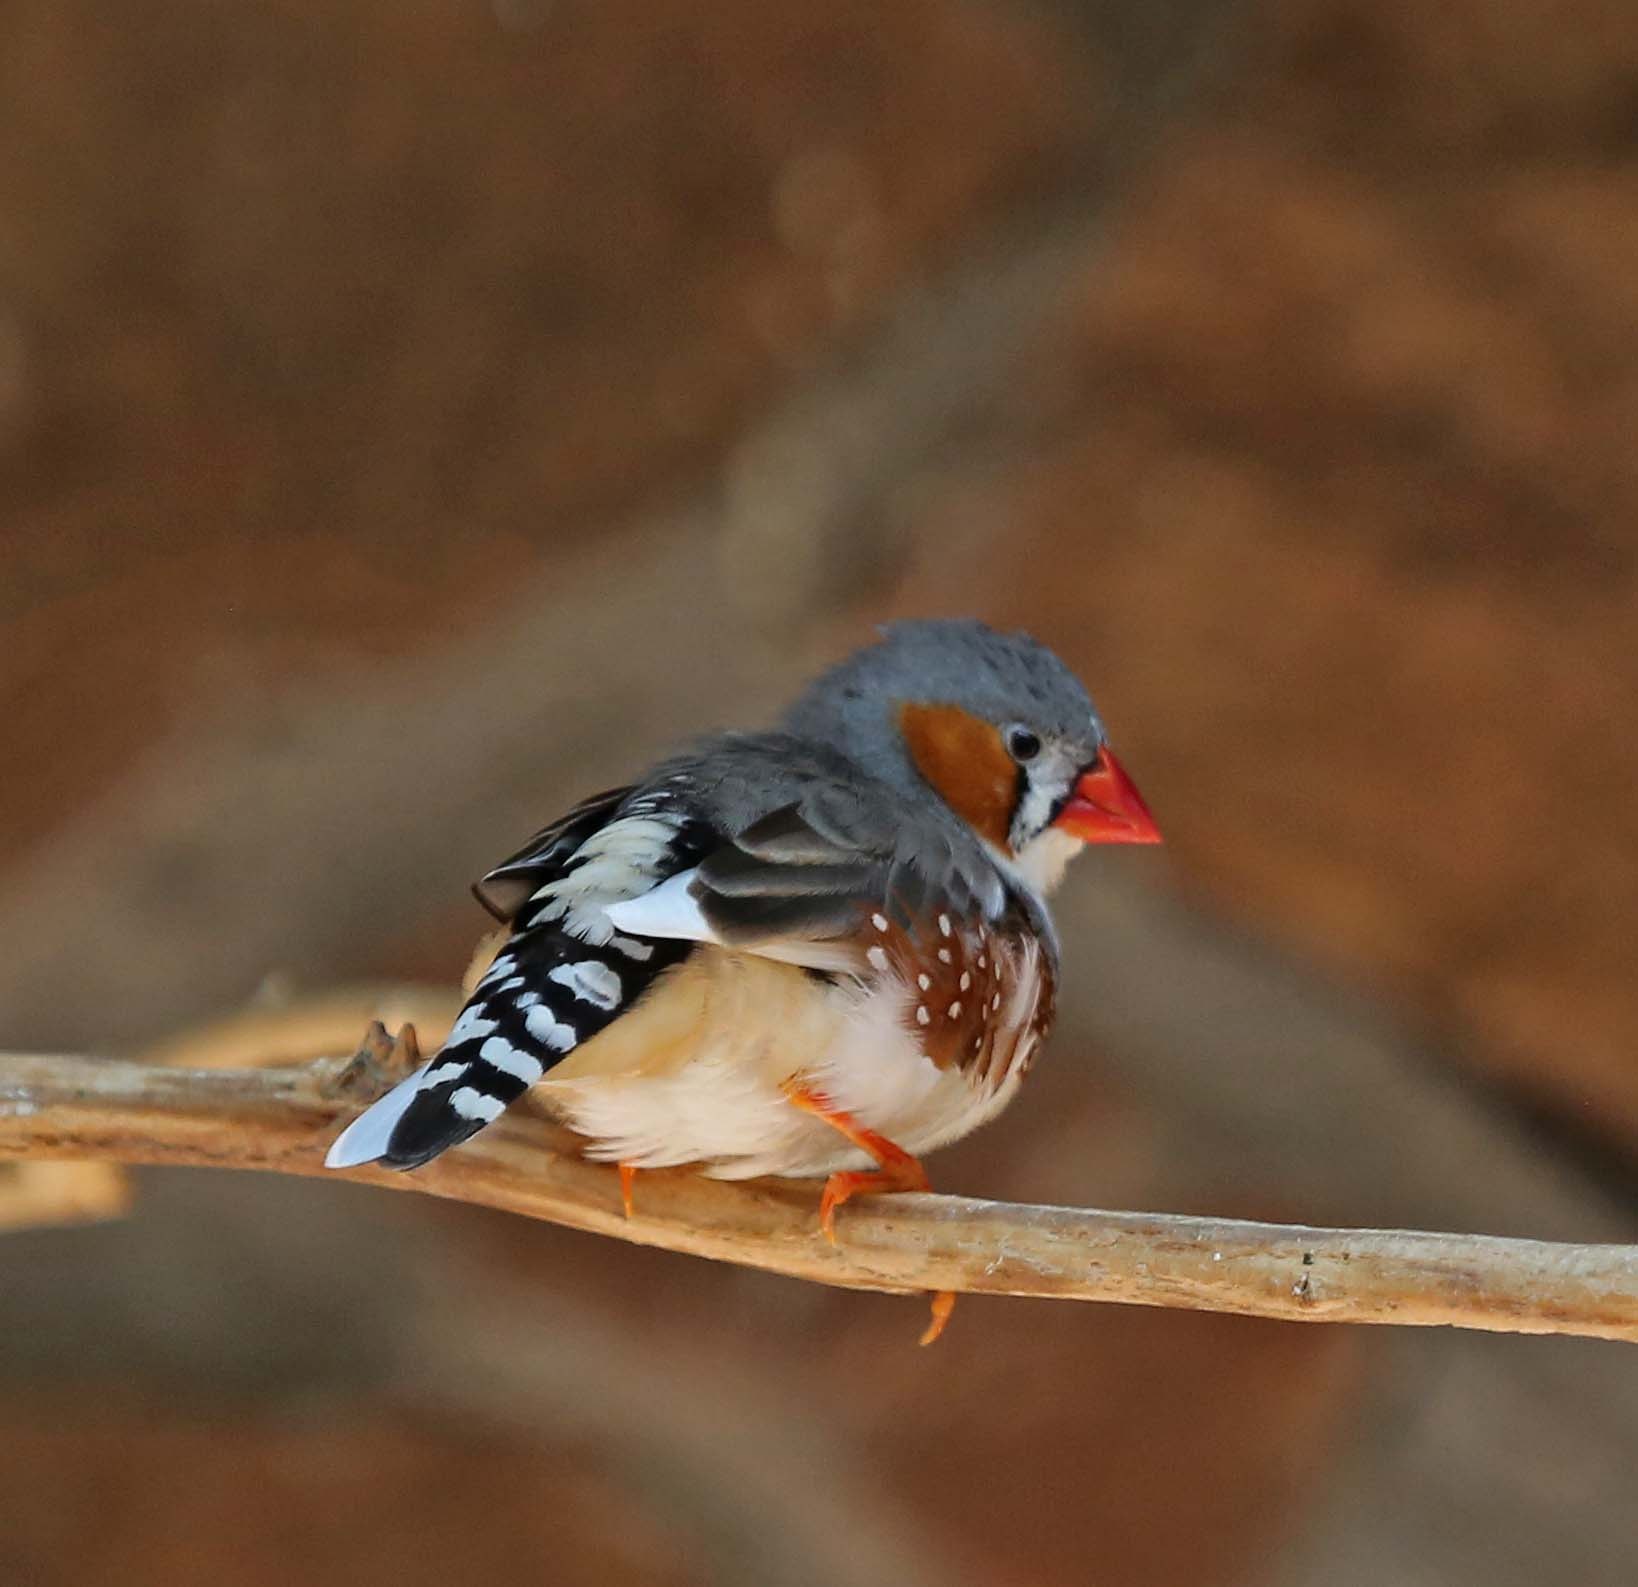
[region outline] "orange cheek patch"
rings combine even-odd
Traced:
[[[915,767],[948,804],[988,841],[1005,850],[1017,789],[1017,768],[996,727],[953,705],[907,704],[900,711],[900,727]]]

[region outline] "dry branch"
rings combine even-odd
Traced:
[[[1571,1334],[1638,1341],[1638,1246],[1563,1244],[1456,1234],[1307,1228],[1193,1217],[1020,1205],[935,1195],[896,1196],[855,1203],[842,1210],[834,1249],[817,1234],[813,1187],[779,1180],[733,1185],[678,1171],[643,1175],[634,1218],[624,1219],[615,1172],[576,1157],[563,1133],[536,1117],[509,1118],[464,1148],[411,1175],[363,1169],[347,1177],[519,1213],[598,1233],[840,1286],[893,1291],[936,1289],[1157,1305],[1298,1320],[1457,1326],[1502,1332]],[[181,1069],[67,1056],[0,1055],[0,1158],[61,1159],[250,1168],[315,1176],[337,1121],[354,1110],[357,1069],[340,1060],[262,1069]]]

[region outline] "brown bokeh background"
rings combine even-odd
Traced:
[[[762,718],[800,675],[896,613],[970,612],[1032,627],[1084,672],[1168,835],[1167,849],[1085,860],[1063,895],[1068,1005],[1051,1054],[1012,1116],[934,1162],[941,1186],[997,1196],[1603,1240],[1638,1235],[1638,11],[1623,2],[842,0],[143,1],[13,0],[0,29],[0,1042],[45,1049],[136,1054],[212,1018],[373,979],[454,982],[482,922],[464,886],[559,808],[701,726]],[[1628,1587],[1638,1526],[1638,1369],[1615,1344],[1329,1329],[1045,1303],[969,1300],[936,1351],[915,1352],[918,1307],[728,1270],[458,1208],[324,1184],[149,1172],[126,1220],[7,1233],[0,1244],[0,1582],[870,1584]]]

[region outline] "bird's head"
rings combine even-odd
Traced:
[[[1103,726],[1085,689],[1056,655],[1024,633],[1002,634],[974,620],[937,620],[889,624],[878,643],[856,653],[816,681],[786,715],[787,729],[829,742],[877,776],[919,797],[931,791],[968,825],[1002,862],[1044,892],[1055,883],[1068,859],[1086,843],[1159,843],[1160,834],[1138,791],[1107,747]]]

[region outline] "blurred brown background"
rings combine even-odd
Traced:
[[[1631,1241],[1638,1158],[1638,12],[1625,0],[1103,1],[604,0],[11,2],[0,35],[0,1042],[123,1054],[245,1005],[377,978],[453,982],[483,921],[464,886],[559,808],[701,726],[763,717],[793,681],[894,613],[970,612],[1031,627],[1083,670],[1168,835],[1168,849],[1085,860],[1062,900],[1070,1000],[1050,1058],[1008,1119],[934,1162],[941,1187],[1018,1198]],[[1296,1327],[1172,1313],[970,1299],[936,1350],[916,1352],[917,1304],[807,1287],[405,1197],[254,1177],[150,1173],[128,1221],[12,1232],[0,1244],[0,1584],[441,1582],[1378,1587],[1631,1583],[1638,1530],[1638,1364],[1618,1345]]]

